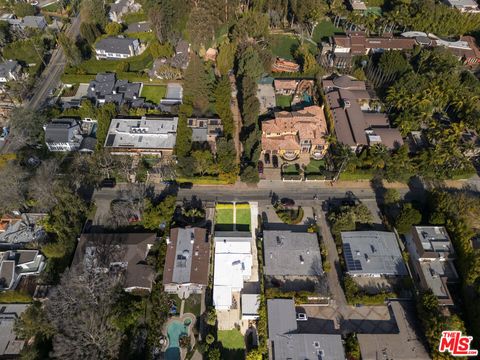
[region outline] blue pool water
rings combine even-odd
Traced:
[[[165,360],[180,360],[180,351],[179,338],[183,335],[188,333],[187,327],[182,322],[178,321],[174,321],[168,325],[167,330],[167,334],[169,341],[169,345],[165,353]]]

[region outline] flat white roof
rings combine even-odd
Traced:
[[[251,276],[253,260],[251,250],[251,237],[215,237],[215,251],[214,274],[214,285],[213,298],[214,304],[217,309],[229,309],[232,304],[232,293],[243,289],[244,280],[248,280]]]

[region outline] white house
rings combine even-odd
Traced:
[[[140,44],[138,39],[119,37],[108,37],[103,39],[102,39],[95,44],[96,59],[124,59],[135,56],[140,54],[144,49]]]
[[[79,122],[77,120],[69,118],[63,119],[55,119],[44,127],[45,133],[45,142],[49,150],[53,152],[64,152],[75,151],[79,149],[83,139]]]
[[[216,310],[229,310],[233,307],[232,296],[235,293],[240,293],[244,285],[244,281],[248,281],[252,274],[252,263],[251,232],[217,232],[215,236],[215,263],[214,278],[213,301]]]

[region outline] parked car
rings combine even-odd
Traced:
[[[264,155],[264,161],[266,165],[270,164],[270,154],[266,153]]]
[[[307,315],[305,314],[307,313],[297,313],[296,316],[296,320],[299,321],[307,321],[308,319]]]
[[[263,174],[264,170],[264,167],[263,162],[259,161],[258,164],[258,170],[259,174]]]
[[[278,157],[276,155],[272,155],[272,164],[274,168],[278,168],[279,163],[278,162]]]
[[[282,206],[287,207],[292,207],[296,204],[295,203],[293,199],[286,198],[282,198],[280,201]]]
[[[114,188],[116,186],[116,182],[115,178],[105,178],[100,184],[100,188]]]

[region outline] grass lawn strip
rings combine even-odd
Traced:
[[[251,220],[251,214],[250,209],[237,209],[236,212],[236,225],[246,225],[250,226]]]
[[[233,219],[233,204],[217,204],[216,210],[215,227],[217,231],[233,231],[234,226]]]

